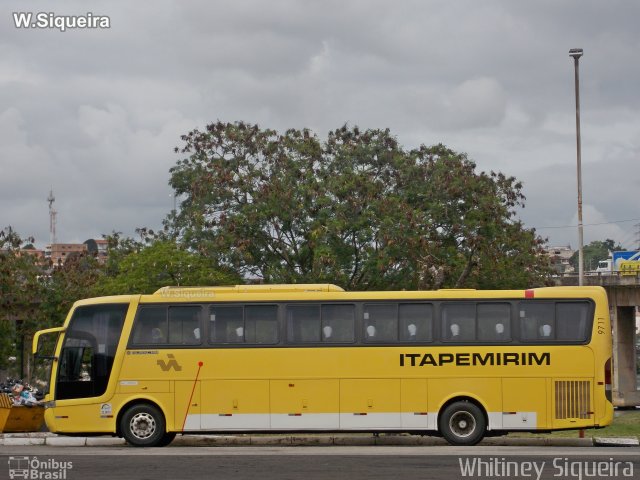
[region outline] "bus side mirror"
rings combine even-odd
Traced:
[[[39,343],[41,336],[49,334],[57,333],[58,335],[66,330],[64,327],[56,327],[58,328],[53,328],[39,331],[35,333],[32,344],[32,351],[34,358],[41,359],[48,359],[57,360],[57,357],[53,355],[44,355],[39,353]],[[55,353],[55,346],[54,351]]]

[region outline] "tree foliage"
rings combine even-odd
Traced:
[[[239,276],[233,272],[218,266],[213,259],[186,250],[161,232],[157,233],[145,228],[137,229],[140,240],[124,236],[117,231],[106,237],[109,244],[109,257],[105,266],[89,255],[68,256],[63,264],[54,267],[48,262],[43,261],[27,250],[32,239],[23,239],[9,227],[0,232],[0,370],[8,370],[9,375],[18,375],[20,371],[20,345],[24,343],[24,354],[29,355],[30,342],[36,330],[61,325],[74,302],[79,299],[102,295],[142,293],[150,293],[163,286],[170,285],[221,285],[240,282]]]
[[[39,309],[39,305],[42,294],[42,287],[39,280],[40,269],[34,256],[20,250],[26,242],[33,242],[33,239],[23,239],[10,226],[0,231],[0,370],[7,369],[17,369],[16,362],[20,360],[20,354],[17,350],[22,335],[34,331],[41,323],[43,318]],[[15,359],[10,362],[9,358]]]
[[[548,262],[542,254],[542,240],[515,218],[515,209],[524,205],[521,183],[500,173],[477,173],[474,162],[442,145],[404,150],[388,130],[365,130],[343,127],[329,133],[325,142],[308,130],[288,130],[283,134],[249,124],[217,122],[183,136],[184,146],[177,150],[188,156],[171,169],[171,185],[181,199],[181,210],[168,218],[165,229],[178,236],[187,246],[267,282],[334,282],[350,289],[384,289],[456,287],[522,287],[542,284],[548,271]]]
[[[162,286],[213,285],[226,285],[240,282],[238,276],[217,266],[211,259],[184,249],[171,240],[157,240],[147,246],[142,246],[135,248],[119,257],[116,249],[115,258],[110,260],[113,269],[112,274],[104,277],[96,286],[95,293],[101,295],[129,294],[133,293],[150,294]]]

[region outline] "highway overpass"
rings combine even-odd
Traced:
[[[613,331],[613,398],[615,406],[640,406],[640,387],[637,370],[637,356],[636,345],[638,341],[636,330],[636,309],[640,304],[640,275],[620,275],[615,273],[606,275],[600,274],[586,274],[584,278],[584,285],[595,285],[604,287],[608,295]],[[579,284],[577,274],[565,274],[554,278],[556,285],[575,286]]]

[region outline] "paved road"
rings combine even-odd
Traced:
[[[134,478],[142,480],[176,479],[295,480],[421,479],[465,479],[460,465],[482,467],[482,472],[475,471],[473,478],[499,479],[506,477],[524,479],[567,479],[588,480],[595,462],[601,462],[600,467],[606,470],[599,478],[640,479],[640,448],[548,447],[481,447],[465,448],[448,446],[434,447],[377,446],[355,447],[330,446],[316,447],[172,447],[152,449],[139,449],[127,447],[87,447],[81,448],[38,446],[4,446],[0,458],[0,479],[9,477],[9,458],[14,464],[25,458],[42,473],[64,470],[61,466],[71,466],[66,471],[65,479],[92,479]]]

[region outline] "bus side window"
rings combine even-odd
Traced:
[[[364,338],[366,342],[376,343],[397,342],[398,338],[398,304],[369,304],[364,306]]]
[[[313,343],[321,341],[321,330],[320,305],[288,305],[286,314],[287,324],[288,340],[293,343]]]
[[[279,336],[277,316],[277,305],[247,305],[245,308],[245,319],[244,332],[245,342],[249,343],[264,344],[276,344],[279,340]]]
[[[488,342],[507,342],[511,340],[511,331],[510,327],[511,307],[509,303],[479,303],[477,307],[478,335],[478,340]]]
[[[333,304],[324,304],[321,306],[322,336],[322,341],[330,343],[352,343],[355,339],[355,309],[354,305]]]
[[[555,329],[555,307],[554,303],[548,302],[543,303],[529,302],[521,302],[519,308],[520,332],[520,337],[522,341],[544,341],[555,340],[556,336]]]
[[[399,340],[405,342],[432,342],[433,307],[432,304],[399,304]]]
[[[585,302],[560,302],[556,304],[556,319],[557,339],[569,341],[584,341],[588,338],[592,323],[588,321],[589,304]]]
[[[201,307],[197,306],[173,306],[169,308],[169,344],[190,345],[199,344],[200,318]]]
[[[244,331],[243,306],[228,306],[212,305],[209,309],[209,343],[239,343],[244,342]]]
[[[475,323],[476,325],[476,304],[472,303],[464,304],[460,303],[458,304],[444,304],[442,308],[442,332],[443,340],[453,342],[472,341],[476,341]]]
[[[166,307],[148,306],[142,306],[139,310],[136,318],[132,336],[132,344],[142,345],[149,344],[167,344],[167,311]]]

